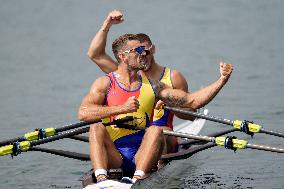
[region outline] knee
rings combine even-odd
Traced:
[[[104,125],[100,123],[96,123],[98,124],[94,124],[90,126],[89,133],[90,136],[98,136],[98,135],[100,136],[105,134],[106,133],[106,129]]]

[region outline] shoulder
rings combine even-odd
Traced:
[[[187,92],[188,90],[188,86],[187,82],[185,78],[182,74],[182,73],[177,70],[171,70],[171,76],[172,84],[174,89],[179,89],[183,90]]]
[[[90,93],[97,92],[102,92],[106,93],[108,89],[111,82],[111,80],[109,76],[107,75],[100,77],[96,79],[93,83],[91,88]]]

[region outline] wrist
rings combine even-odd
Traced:
[[[101,28],[101,31],[106,32],[108,32],[111,26],[111,24],[107,22],[104,22]]]
[[[124,105],[120,105],[119,107],[118,105],[118,114],[122,114],[127,113],[127,110]]]
[[[219,82],[220,81],[222,85],[226,84],[227,80],[228,82],[229,77],[220,76],[222,77],[219,78]]]

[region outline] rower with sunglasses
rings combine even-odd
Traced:
[[[188,93],[188,86],[187,82],[184,77],[179,71],[170,69],[170,68],[159,65],[154,59],[155,47],[152,43],[150,38],[146,34],[140,33],[141,34],[136,34],[142,44],[145,48],[147,55],[147,62],[144,63],[143,73],[151,80],[160,81],[164,83],[170,87],[176,89],[180,89]],[[101,70],[107,73],[117,70],[118,65],[116,61],[111,58],[105,51],[108,32],[112,25],[121,23],[124,21],[122,12],[115,10],[110,12],[100,29],[96,34],[91,43],[88,51],[88,55],[91,60],[99,66]],[[218,80],[196,92],[192,94],[194,94],[200,105],[199,106],[191,107],[191,110],[194,111],[199,108],[205,105],[211,100],[212,100],[225,84],[228,80],[232,72],[233,68],[231,64],[221,63],[220,64],[220,76]],[[167,110],[159,109],[155,109],[153,119],[153,125],[159,126],[167,130],[173,130],[173,113]],[[163,153],[169,152],[173,152],[177,150],[176,138],[172,136],[166,136],[166,145]],[[182,115],[176,114],[179,118],[192,120],[195,118]],[[158,102],[159,105],[162,102]],[[139,51],[140,49],[136,49]]]
[[[181,90],[172,89],[159,81],[149,80],[140,70],[144,69],[147,64],[148,52],[140,41],[137,35],[129,34],[125,34],[116,39],[112,45],[113,52],[118,62],[118,68],[117,70],[95,80],[89,92],[83,100],[79,109],[78,116],[80,120],[93,122],[102,119],[106,122],[127,117],[131,117],[134,119],[126,123],[108,126],[106,128],[102,123],[98,124],[92,125],[89,132],[90,156],[94,172],[98,183],[107,180],[107,169],[122,168],[124,176],[134,176],[126,181],[133,183],[140,179],[156,167],[164,148],[165,143],[162,127],[151,126],[151,120],[153,111],[156,101],[160,99],[171,106],[185,107],[189,108],[198,106],[197,101],[189,94]]]

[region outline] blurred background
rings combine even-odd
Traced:
[[[112,55],[111,44],[114,39],[125,33],[137,33],[141,32],[149,34],[156,46],[155,58],[158,63],[181,71],[188,81],[190,91],[195,91],[219,78],[219,62],[223,61],[234,64],[234,71],[229,81],[219,94],[207,107],[212,115],[230,119],[246,119],[251,120],[271,130],[283,130],[284,100],[284,63],[284,42],[283,38],[284,28],[284,1],[280,0],[267,1],[263,0],[225,0],[153,1],[147,0],[143,1],[127,0],[123,1],[107,0],[103,1],[93,0],[77,1],[73,0],[49,1],[28,0],[24,1],[8,0],[0,0],[0,122],[0,140],[16,137],[36,128],[56,127],[77,122],[77,111],[82,99],[95,79],[103,74],[96,65],[91,62],[86,55],[91,40],[111,10],[116,9],[123,11],[125,20],[123,24],[113,26],[109,33],[107,52]],[[196,154],[187,160],[173,161],[156,180],[151,181],[145,188],[284,188],[284,158],[282,154],[247,149],[234,152],[216,147]],[[89,162],[82,162],[53,155],[36,152],[27,152],[12,159],[8,156],[0,157],[0,188],[81,188],[78,178],[91,167]],[[44,146],[60,149],[88,153],[88,144],[65,139]],[[252,143],[283,147],[283,140],[276,137],[258,134],[252,139],[244,134],[236,133],[233,134]],[[225,129],[226,126],[208,121],[202,135]],[[175,120],[177,124],[183,121]]]

